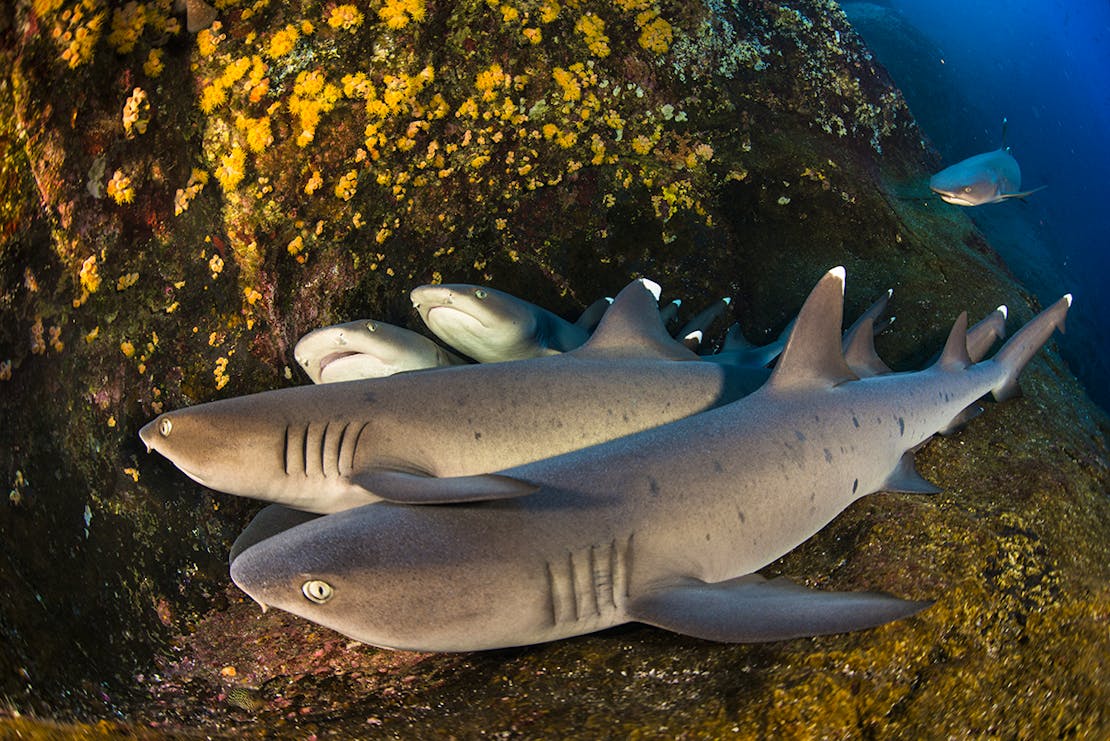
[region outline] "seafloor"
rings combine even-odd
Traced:
[[[751,646],[712,644],[636,625],[538,647],[453,656],[378,651],[274,610],[263,615],[227,581],[227,548],[259,505],[205,490],[141,447],[135,431],[158,411],[300,382],[290,347],[309,328],[366,315],[416,327],[407,291],[426,281],[490,283],[567,314],[645,274],[691,305],[725,294],[752,341],[774,338],[825,269],[846,265],[849,317],[892,286],[895,328],[878,338],[879,352],[896,370],[920,367],[939,347],[960,310],[978,318],[1006,302],[1014,329],[1038,308],[960,209],[931,198],[924,179],[939,164],[901,97],[832,2],[472,1],[381,0],[360,4],[218,0],[215,24],[193,34],[169,1],[23,0],[0,6],[0,474],[10,493],[0,509],[2,735],[14,737],[432,737],[914,737],[1093,738],[1110,736],[1110,693],[1102,666],[1110,646],[1110,503],[1106,421],[1049,345],[1023,376],[1024,397],[994,405],[957,435],[934,440],[916,455],[921,472],[945,490],[937,496],[878,494],[859,501],[811,541],[765,570],[819,588],[882,590],[936,604],[913,618],[860,633]]]

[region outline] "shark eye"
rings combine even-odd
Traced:
[[[480,300],[484,299],[488,296],[488,292],[481,288],[479,288],[474,291],[474,297]]]
[[[367,322],[366,325],[366,329],[370,332],[376,332],[376,326],[374,322]]]
[[[333,589],[327,582],[320,580],[308,580],[302,586],[302,594],[310,601],[317,604],[323,604],[329,601],[333,594]]]
[[[971,186],[965,186],[963,190],[964,190],[965,193],[971,193],[973,189]]]
[[[162,436],[167,437],[169,436],[172,430],[172,421],[168,418],[163,418],[159,426],[159,431]]]

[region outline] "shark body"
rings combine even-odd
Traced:
[[[587,329],[563,319],[554,313],[504,292],[492,288],[459,284],[422,285],[411,292],[412,303],[429,329],[447,344],[476,361],[485,363],[541,357],[568,351],[584,344],[590,335]]]
[[[356,320],[351,322],[316,329],[302,337],[295,346],[294,355],[297,362],[314,383],[330,383],[359,379],[383,377],[406,371],[465,364],[464,360],[417,332],[375,320]]]
[[[754,573],[809,538],[857,498],[878,490],[936,492],[913,469],[910,452],[988,392],[1001,399],[1015,393],[1017,374],[1063,319],[1071,300],[1066,297],[1031,321],[990,360],[972,364],[966,349],[966,314],[957,321],[938,363],[923,371],[858,378],[844,361],[840,336],[843,271],[827,273],[807,300],[776,369],[764,387],[740,401],[613,441],[480,477],[423,480],[427,499],[459,503],[452,507],[370,504],[291,527],[244,549],[231,563],[232,580],[259,603],[284,609],[371,645],[411,650],[466,651],[545,642],[636,620],[697,637],[721,641],[764,641],[866,628],[912,614],[929,603],[873,593],[829,593],[800,588],[782,580],[766,581]],[[520,491],[500,502],[465,503],[485,477],[491,490],[516,481]]]
[[[947,203],[968,207],[1000,202],[1012,198],[1022,199],[1046,187],[1042,186],[1031,190],[1021,191],[1021,176],[1020,167],[1005,143],[1007,122],[1003,119],[1002,144],[999,149],[970,157],[940,171],[930,178],[929,187]]]
[[[332,512],[380,499],[379,490],[388,489],[397,501],[406,501],[407,483],[428,477],[480,474],[581,448],[687,416],[743,396],[761,386],[768,371],[699,362],[696,355],[671,338],[662,326],[653,294],[638,281],[623,290],[588,344],[572,352],[544,358],[410,372],[384,378],[281,389],[197,405],[159,415],[139,431],[148,449],[158,451],[194,480],[212,489],[320,513]],[[503,494],[517,491],[510,483]]]

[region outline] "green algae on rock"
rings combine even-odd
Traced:
[[[837,263],[847,266],[849,314],[893,286],[897,324],[878,340],[880,354],[897,369],[925,363],[960,309],[980,316],[1007,302],[1016,325],[1036,308],[964,215],[936,210],[926,198],[925,174],[936,165],[903,101],[832,2],[522,0],[454,3],[384,0],[361,4],[218,0],[217,25],[190,37],[168,0],[109,5],[101,0],[33,0],[0,9],[0,178],[0,477],[11,491],[0,520],[7,547],[0,576],[10,598],[0,613],[0,688],[15,707],[59,717],[116,718],[213,735],[346,731],[353,736],[500,732],[531,736],[787,734],[816,735],[1106,734],[1108,693],[1092,662],[1107,651],[1107,426],[1053,355],[1034,363],[1023,380],[1027,397],[995,406],[959,434],[931,442],[919,456],[924,473],[946,490],[935,498],[883,494],[860,503],[770,570],[821,587],[879,589],[938,599],[920,618],[865,633],[761,646],[720,646],[635,627],[531,649],[456,656],[382,653],[272,612],[262,617],[227,585],[226,548],[251,514],[248,505],[204,491],[140,450],[135,430],[162,409],[279,386],[292,380],[292,342],[308,329],[363,314],[411,326],[408,289],[437,279],[494,284],[566,314],[644,274],[683,297],[733,295],[736,315],[751,339],[777,336],[817,276]]]

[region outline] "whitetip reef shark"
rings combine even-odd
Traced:
[[[586,328],[570,322],[543,308],[507,293],[489,287],[460,284],[437,284],[417,287],[410,294],[413,305],[428,328],[439,338],[466,356],[483,363],[534,358],[568,351],[583,345],[590,336]]]
[[[575,350],[545,358],[415,371],[382,378],[280,389],[202,404],[161,414],[138,433],[148,449],[161,453],[195,481],[213,489],[322,514],[377,500],[382,487],[404,502],[407,479],[478,474],[580,448],[654,426],[739,398],[762,385],[767,370],[705,363],[665,332],[653,291],[637,280],[619,294],[588,343]],[[517,492],[516,485],[506,481],[506,496]]]
[[[840,339],[845,271],[837,267],[821,278],[802,309],[778,364],[764,387],[739,401],[609,442],[483,476],[420,479],[426,501],[457,502],[451,506],[409,506],[388,501],[365,505],[296,525],[246,547],[231,563],[231,579],[261,605],[277,607],[374,646],[423,651],[469,651],[546,642],[636,621],[713,641],[756,642],[859,630],[911,615],[931,603],[876,593],[824,592],[761,577],[756,572],[812,536],[858,498],[879,490],[928,493],[938,491],[914,471],[911,452],[990,392],[1000,401],[1018,392],[1017,375],[1064,319],[1072,299],[1067,295],[1023,327],[989,360],[973,364],[966,347],[966,313],[957,318],[938,362],[922,371],[858,377],[847,364]],[[503,492],[506,480],[516,484],[515,497],[473,503],[475,491]]]
[[[352,380],[383,377],[406,371],[466,364],[465,360],[443,348],[430,339],[411,330],[375,320],[357,320],[314,330],[303,336],[294,347],[294,356],[298,364],[314,383],[331,383]]]
[[[1046,187],[1042,186],[1033,190],[1020,191],[1021,183],[1020,167],[1005,143],[1006,122],[1004,118],[1003,125],[1003,143],[999,149],[970,157],[946,168],[932,176],[929,182],[930,189],[938,194],[947,203],[968,207],[1000,202],[1012,198],[1024,198]]]
[[[771,373],[767,368],[705,362],[666,333],[659,315],[654,289],[637,280],[623,290],[588,343],[572,352],[538,359],[417,371],[381,378],[274,390],[202,404],[161,414],[142,428],[139,434],[147,449],[159,452],[197,483],[225,493],[259,499],[315,513],[329,513],[378,500],[384,488],[396,501],[407,501],[410,484],[424,477],[476,475],[560,454],[669,422],[740,398],[762,386]],[[862,374],[877,364],[869,324],[866,332],[849,331],[845,338],[864,334],[868,339],[848,347],[850,364]],[[993,326],[977,326],[973,333],[997,336]],[[512,495],[517,489],[508,481],[503,495]],[[475,493],[479,498],[491,495],[485,488]],[[874,306],[863,317],[877,314]]]

